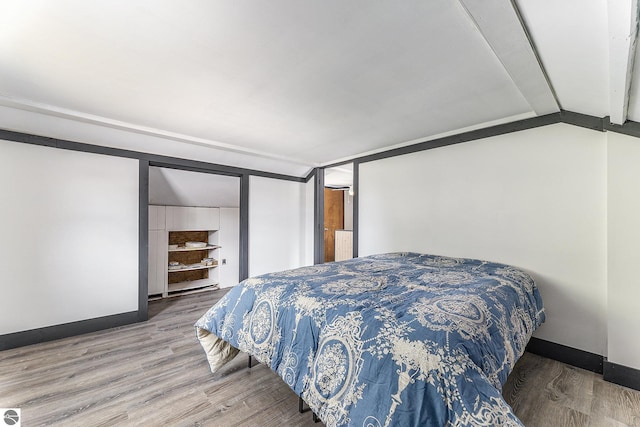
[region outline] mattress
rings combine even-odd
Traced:
[[[532,278],[522,270],[511,266],[484,261],[414,253],[389,253],[306,267],[250,278],[233,288],[196,322],[196,332],[214,373],[240,351],[248,353],[277,373],[328,426],[367,426],[522,425],[501,395],[501,388],[534,331],[545,319],[541,296]]]

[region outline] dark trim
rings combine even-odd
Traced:
[[[244,174],[240,178],[240,231],[239,242],[239,281],[246,280],[249,276],[249,195],[250,187],[249,183],[250,179],[249,175]]]
[[[627,121],[622,125],[617,125],[610,123],[609,117],[605,117],[604,122],[604,128],[605,130],[640,138],[640,123],[632,121]]]
[[[384,159],[388,158],[446,146],[515,132],[544,126],[561,122],[561,113],[554,113],[532,118],[471,131],[427,141],[361,157],[356,159],[361,163]]]
[[[69,337],[125,325],[138,322],[139,311],[129,312],[57,325],[2,335],[0,337],[0,351]]]
[[[314,204],[314,264],[320,264],[324,263],[324,168],[315,168],[314,197],[315,201]]]
[[[354,258],[358,258],[358,248],[359,226],[359,192],[360,194],[359,185],[359,161],[353,161],[353,189],[354,193],[353,198],[353,226],[352,239],[353,251],[352,253]]]
[[[526,350],[532,353],[545,357],[600,374],[603,374],[603,356],[555,343],[538,338],[532,337],[527,346]]]
[[[211,164],[210,167],[195,167],[194,165],[183,162],[179,163],[170,163],[151,161],[149,163],[151,167],[154,167],[166,169],[171,169],[191,172],[202,173],[214,174],[218,175],[234,177],[238,177],[242,176],[242,172],[237,170],[231,170],[224,168],[218,168],[219,165],[215,165]]]
[[[564,123],[599,131],[611,131],[640,138],[640,122],[627,121],[623,126],[611,124],[608,117],[600,118],[594,116],[562,110],[559,112],[489,127],[414,144],[323,166],[323,168],[339,166],[356,161],[360,163],[368,162],[431,149],[525,130],[557,123]],[[307,182],[316,175],[317,167],[312,170],[304,177],[299,177],[288,175],[179,158],[76,142],[0,129],[0,139],[17,142],[92,153],[131,158],[148,161],[150,166],[154,166],[200,172],[204,172],[235,176],[250,175],[299,182]]]
[[[563,123],[598,131],[610,131],[640,138],[640,122],[627,121],[622,126],[611,124],[608,117],[599,118],[594,116],[562,110],[560,112],[476,130],[427,141],[356,158],[322,166],[326,168],[339,166],[352,162],[363,163],[427,150],[486,138],[559,123]]]
[[[603,380],[640,391],[640,370],[617,364],[605,360],[604,365]]]
[[[139,162],[139,262],[139,266],[138,321],[146,321],[148,318],[148,272],[149,234],[148,230],[149,194],[149,162],[141,159]]]
[[[622,126],[610,124],[608,117],[600,118],[584,114],[562,110],[559,112],[489,127],[414,144],[323,166],[323,168],[339,166],[356,161],[360,163],[368,162],[431,149],[525,130],[557,123],[564,123],[599,131],[608,130],[640,138],[640,123],[628,121]],[[307,182],[316,175],[317,167],[312,170],[304,177],[299,177],[288,175],[179,158],[76,142],[0,129],[0,139],[31,144],[85,152],[138,159],[148,161],[150,166],[164,167],[199,172],[204,172],[235,176],[250,175],[299,182]]]
[[[598,131],[604,131],[604,124],[605,120],[594,116],[562,110],[560,113],[562,123],[570,124],[576,126],[582,127]]]
[[[640,370],[607,361],[603,356],[566,346],[541,339],[532,337],[527,346],[526,350],[532,353],[558,361],[603,375],[603,380],[640,391]]]
[[[316,170],[315,168],[311,170],[304,179],[304,182],[307,183],[314,177],[316,176]]]
[[[26,143],[28,144],[44,146],[56,148],[56,139],[39,136],[0,129],[0,139],[9,141]]]
[[[326,169],[336,167],[342,166],[344,165],[353,163],[355,159],[349,159],[351,160],[347,160],[329,164],[328,164],[321,166]]]
[[[34,135],[0,129],[0,139],[17,142],[83,152],[144,160],[148,161],[150,166],[173,168],[198,172],[205,172],[239,176],[245,174],[264,177],[299,182],[304,182],[306,178],[243,168],[179,158],[108,147]]]
[[[142,154],[131,150],[119,149],[84,143],[70,141],[12,131],[0,129],[0,139],[10,141],[50,147],[97,154],[101,154],[113,156],[140,159]]]
[[[146,154],[141,157],[149,160],[151,166],[184,170],[196,172],[214,173],[223,175],[236,176],[248,175],[297,182],[305,182],[305,177],[298,177],[282,174],[260,171],[204,162],[186,159]]]

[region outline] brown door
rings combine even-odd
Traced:
[[[330,262],[335,260],[335,230],[344,229],[344,191],[325,188],[324,191],[324,262]]]

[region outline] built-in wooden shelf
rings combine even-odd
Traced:
[[[190,248],[192,247],[179,247],[175,249],[168,249],[168,252],[181,252],[196,251],[209,250],[218,249],[221,247],[217,245],[209,245],[205,247]]]
[[[168,291],[169,293],[186,291],[191,290],[209,288],[218,287],[218,283],[214,282],[209,279],[203,279],[199,280],[195,280],[176,283],[170,284],[168,286]]]
[[[212,265],[199,265],[185,266],[184,268],[180,268],[174,269],[168,268],[168,272],[171,273],[176,272],[180,272],[196,270],[209,269],[219,266],[216,264]]]

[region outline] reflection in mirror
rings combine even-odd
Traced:
[[[354,194],[353,185],[353,163],[347,164],[325,169],[324,187],[324,262],[347,260],[353,257],[353,198]]]

